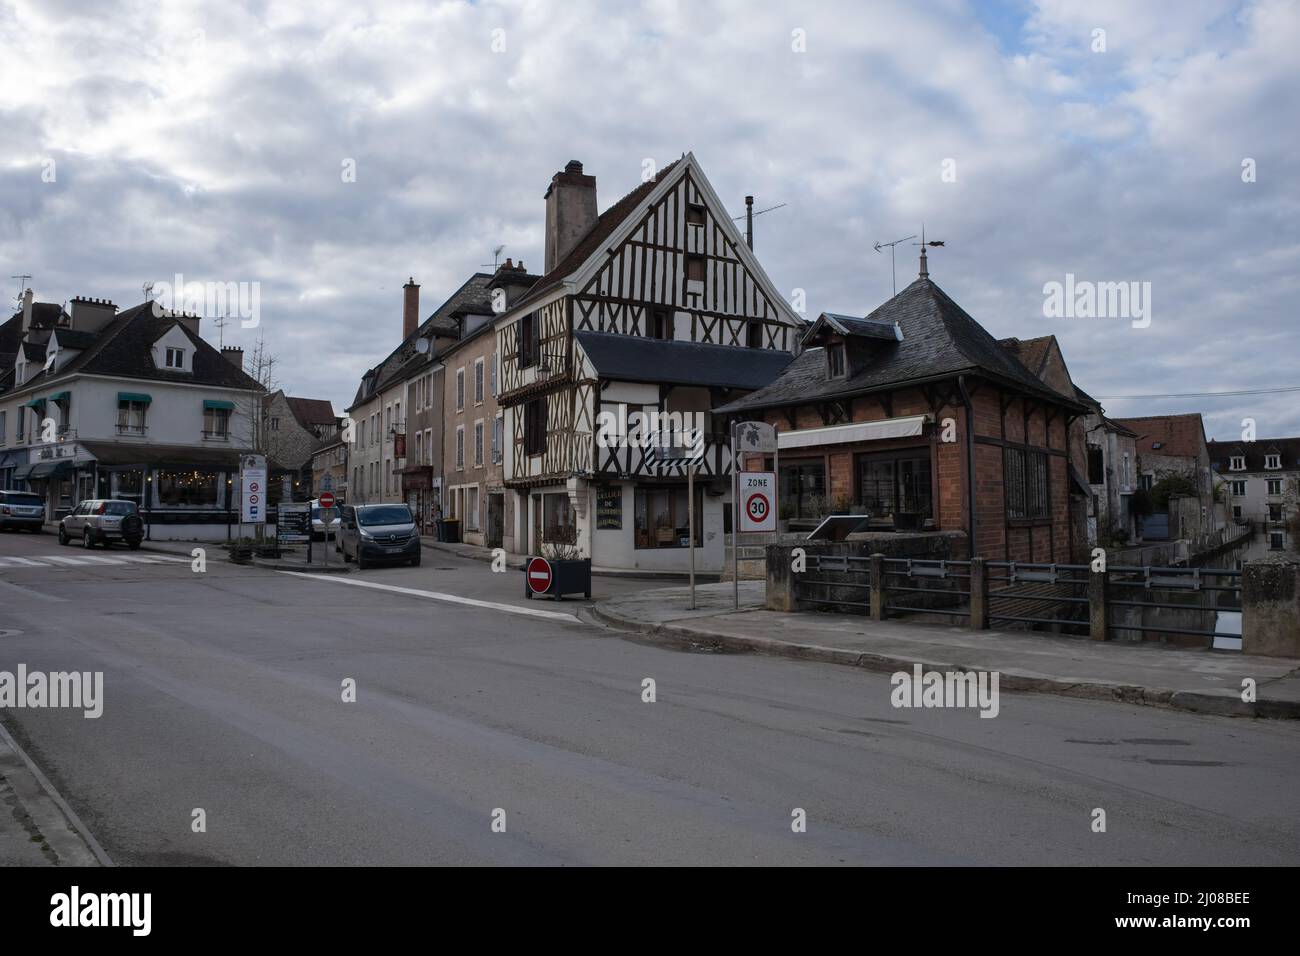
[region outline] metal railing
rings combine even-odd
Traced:
[[[1012,625],[1080,632],[1100,641],[1128,632],[1144,635],[1176,635],[1204,638],[1209,645],[1218,637],[1240,638],[1239,632],[1184,625],[1189,622],[1148,620],[1150,613],[1198,618],[1241,610],[1241,571],[1213,568],[1115,566],[1097,572],[1088,565],[971,560],[888,558],[882,555],[821,554],[806,554],[804,570],[792,574],[795,605],[867,611],[877,620],[900,615],[935,615],[968,619],[973,629]]]

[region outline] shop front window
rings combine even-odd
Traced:
[[[685,486],[676,488],[638,488],[635,495],[635,547],[639,549],[658,548],[686,548],[689,541],[689,514],[687,490]],[[697,490],[695,505],[695,544],[698,548],[702,542],[702,492]]]
[[[191,470],[159,470],[156,474],[157,498],[160,507],[215,507],[218,502],[219,475],[214,473]]]
[[[138,470],[130,470],[111,473],[111,498],[134,501],[139,509],[143,509],[147,507],[143,499],[142,489],[144,484],[142,472]]]
[[[931,482],[931,464],[928,456],[911,452],[859,455],[857,463],[858,502],[873,519],[895,519],[899,515],[915,516],[918,522],[933,517]]]
[[[570,544],[577,543],[576,520],[568,494],[543,494],[543,541],[549,543],[563,543]]]
[[[780,500],[779,517],[783,519],[807,519],[820,520],[827,512],[825,490],[825,464],[821,461],[814,462],[783,464],[780,469]]]

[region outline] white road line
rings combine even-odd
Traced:
[[[61,564],[65,564],[75,566],[80,566],[91,563],[84,558],[71,558],[59,556],[41,555],[40,558],[44,561],[52,561]]]
[[[147,557],[143,555],[134,556],[128,555],[122,555],[123,558],[130,560],[146,560],[165,561],[184,563],[191,563],[192,558],[179,556],[150,553]]]
[[[463,597],[451,594],[350,579],[333,575],[315,574],[290,571],[277,571],[301,579],[349,585],[398,593],[452,603],[538,618],[563,621],[573,624],[577,620],[575,615],[561,612],[548,611]]]
[[[121,565],[126,564],[122,559],[86,555],[82,555],[75,558],[68,558],[49,556],[40,556],[48,560],[96,564]]]
[[[25,558],[13,556],[3,559],[8,562],[16,563],[21,566],[48,567],[43,562],[35,561]]]

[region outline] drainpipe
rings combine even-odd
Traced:
[[[974,438],[973,407],[964,375],[958,375],[958,387],[961,394],[965,411],[966,424],[967,470],[968,524],[969,546],[969,557],[976,557],[976,519]]]

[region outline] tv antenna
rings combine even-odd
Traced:
[[[916,238],[915,234],[892,241],[883,243],[878,241],[873,245],[874,251],[881,253],[886,246],[890,249],[891,257],[891,282],[894,296],[897,292],[896,287],[895,254],[895,246],[903,242]]]
[[[788,204],[783,202],[757,212],[753,212],[753,195],[745,196],[746,212],[739,216],[732,217],[732,221],[738,221],[742,219],[746,221],[745,237],[747,246],[752,250],[753,246],[753,230],[752,221],[754,217],[783,207]]]
[[[500,244],[493,250],[494,260],[492,267],[495,273],[499,266],[499,257],[501,252],[506,248],[506,244]],[[486,268],[488,264],[481,264],[479,268]]]
[[[13,275],[11,278],[20,280],[19,292],[15,300],[21,305],[25,290],[28,286],[29,281],[33,278],[30,274]]]
[[[229,322],[229,318],[228,313],[213,319],[213,324],[219,329],[219,351],[224,345],[224,328]]]

